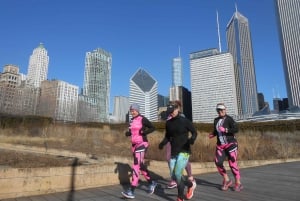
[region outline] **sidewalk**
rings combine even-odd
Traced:
[[[267,200],[278,201],[300,201],[300,162],[287,162],[289,163],[274,164],[257,167],[241,169],[241,180],[245,188],[240,192],[235,192],[230,189],[225,192],[220,190],[220,186],[222,179],[218,173],[212,173],[197,175],[195,175],[197,186],[192,200],[210,201],[214,201],[218,200],[223,201],[263,201]],[[26,197],[11,199],[6,199],[2,201],[111,201],[124,200],[121,195],[121,191],[127,188],[127,186],[117,185],[110,186],[81,190],[73,191],[71,186],[69,192],[49,194],[37,196]],[[168,181],[162,179],[158,179],[159,184],[154,194],[149,196],[146,192],[146,186],[144,182],[141,182],[135,193],[135,201],[151,201],[156,200],[165,201],[163,200],[171,201],[176,200],[177,189],[166,189],[166,185]],[[229,173],[230,176],[233,180],[231,172]]]

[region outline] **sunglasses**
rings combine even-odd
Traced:
[[[218,113],[223,111],[225,109],[216,109],[216,110]]]

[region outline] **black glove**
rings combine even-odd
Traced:
[[[188,142],[189,140],[189,144],[193,145],[195,140],[191,138],[189,138]]]
[[[130,131],[126,131],[125,134],[125,136],[131,136],[131,132]]]
[[[163,142],[162,144],[161,142],[158,147],[161,151],[162,150],[164,146]]]

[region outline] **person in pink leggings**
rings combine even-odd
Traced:
[[[130,107],[130,112],[132,117],[130,123],[129,130],[125,134],[125,136],[131,137],[131,149],[133,156],[134,161],[132,167],[132,180],[130,188],[126,191],[122,192],[122,195],[126,198],[132,199],[135,198],[134,191],[138,185],[140,172],[142,174],[149,184],[148,189],[148,194],[153,194],[156,187],[157,183],[151,179],[148,169],[144,163],[144,159],[147,149],[149,146],[147,135],[153,132],[155,128],[151,122],[145,117],[139,113],[139,105],[134,103]]]
[[[229,177],[223,164],[226,157],[227,157],[230,169],[233,174],[235,178],[235,184],[233,189],[236,191],[239,191],[243,189],[240,179],[240,173],[237,160],[238,150],[238,144],[235,135],[238,131],[238,127],[237,124],[231,116],[227,115],[226,108],[222,102],[216,105],[216,110],[219,116],[214,119],[214,130],[210,135],[209,133],[209,138],[217,137],[217,142],[215,156],[215,163],[219,173],[223,178],[223,183],[221,189],[225,191],[233,184]]]

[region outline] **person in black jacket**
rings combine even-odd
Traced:
[[[194,182],[194,177],[192,175],[192,170],[191,163],[189,160],[185,168],[187,175],[188,179]],[[169,141],[165,146],[166,148],[166,157],[168,165],[169,167],[171,156],[171,145]],[[185,116],[181,111],[181,109],[182,105],[180,100],[177,100],[169,102],[169,104],[177,105],[178,106],[179,114],[180,115],[183,117],[185,117]],[[171,179],[171,180],[167,186],[168,189],[172,189],[177,187],[177,184],[175,180]],[[172,117],[172,115],[168,115],[167,121],[168,119],[169,121]],[[171,176],[172,178],[172,175]]]
[[[217,142],[215,156],[215,163],[217,167],[218,171],[223,178],[223,184],[221,189],[225,191],[233,184],[226,172],[226,170],[223,164],[226,157],[228,158],[229,166],[235,178],[235,183],[234,190],[239,191],[243,189],[243,187],[240,181],[240,173],[237,161],[238,148],[238,144],[235,135],[238,131],[238,127],[237,124],[231,116],[227,115],[225,105],[222,103],[217,103],[216,110],[219,116],[214,119],[214,130],[210,135],[209,133],[209,138],[217,137]]]
[[[194,127],[191,121],[184,117],[180,115],[179,110],[179,106],[175,104],[167,106],[167,112],[171,117],[166,123],[166,132],[164,138],[159,145],[159,149],[162,149],[169,141],[171,145],[171,158],[169,163],[170,171],[172,178],[176,180],[178,190],[178,194],[177,201],[182,201],[184,198],[184,189],[186,185],[188,188],[186,196],[187,199],[191,199],[193,197],[193,193],[196,187],[196,181],[184,180],[183,177],[183,171],[188,163],[191,152],[191,145],[193,145],[196,139],[197,135],[196,129]],[[189,138],[189,133],[192,135]]]

